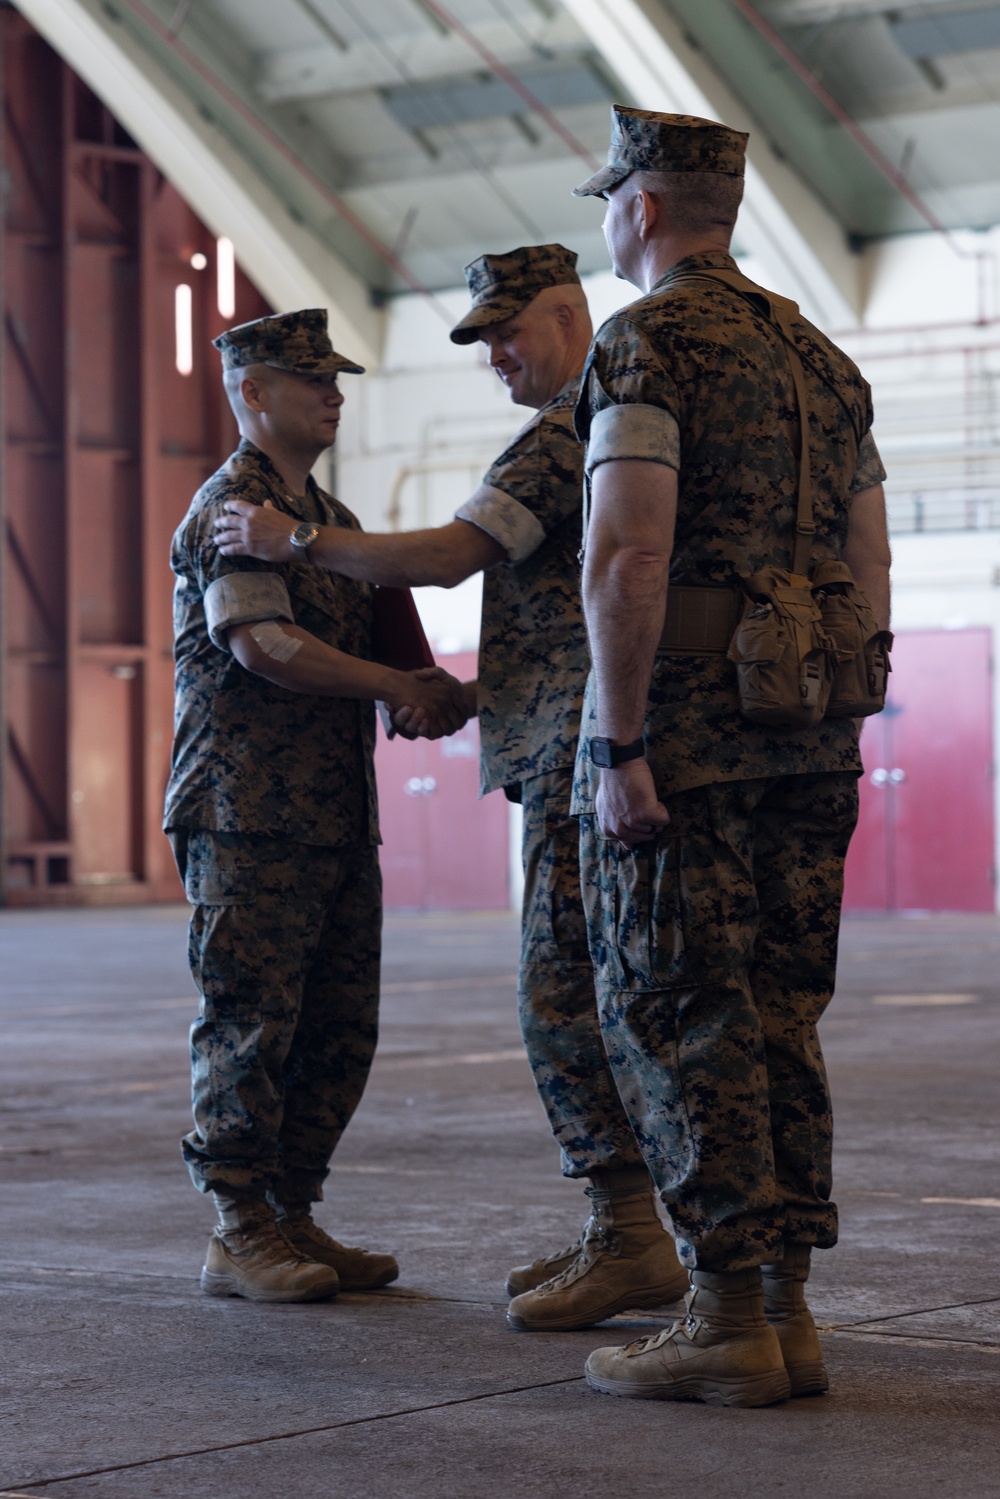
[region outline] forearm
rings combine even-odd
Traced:
[[[662,553],[648,553],[628,546],[604,554],[588,552],[583,577],[583,599],[595,679],[599,734],[619,742],[630,742],[641,737],[656,650],[663,630],[670,560]]]
[[[322,527],[309,552],[311,561],[345,576],[380,585],[397,587],[434,585],[449,588],[462,581],[483,564],[465,556],[465,549],[457,545],[453,525],[406,533],[373,535],[336,527]]]
[[[240,626],[230,632],[229,644],[234,656],[246,669],[287,690],[308,695],[381,700],[393,705],[403,701],[407,675],[378,664],[348,655],[326,644],[298,626],[282,622],[276,645],[266,621],[264,627],[251,625]]]

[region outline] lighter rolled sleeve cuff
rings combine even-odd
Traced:
[[[601,463],[621,459],[640,459],[658,463],[680,471],[680,438],[678,424],[672,415],[660,407],[642,404],[607,406],[592,417],[587,448],[586,467],[588,473]]]
[[[856,472],[851,487],[851,494],[853,495],[883,482],[887,475],[870,429],[865,435],[859,447]]]
[[[290,621],[294,619],[286,584],[278,574],[253,571],[227,574],[215,579],[206,590],[204,600],[207,627],[212,642],[221,649],[228,649],[228,631],[235,626],[280,618]]]
[[[484,484],[456,511],[456,518],[473,523],[496,540],[505,549],[509,562],[518,563],[530,556],[545,539],[545,531],[536,516],[525,506],[504,491]]]

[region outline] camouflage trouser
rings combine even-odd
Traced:
[[[188,958],[201,999],[200,1015],[191,1030],[194,1128],[181,1145],[194,1184],[202,1191],[272,1192],[283,1201],[319,1199],[329,1160],[363,1093],[377,1041],[381,914],[381,876],[375,847],[320,847],[257,836],[177,829],[170,836],[192,910]]]
[[[592,1168],[641,1163],[641,1156],[612,1077],[600,1030],[581,893],[578,819],[569,815],[572,769],[567,767],[522,782],[524,891],[519,992],[520,1024],[536,1086],[561,1152],[563,1173],[570,1177],[587,1176]]]
[[[715,784],[667,798],[672,823],[664,835],[632,853],[601,837],[594,816],[581,819],[583,882],[603,1034],[614,1075],[648,1167],[670,1212],[684,1264],[713,1271],[748,1268],[772,1259],[785,1240],[828,1247],[837,1241],[837,1214],[831,1201],[832,1106],[816,1027],[834,985],[844,857],[857,815],[856,775],[828,773]]]

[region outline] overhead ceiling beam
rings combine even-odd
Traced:
[[[740,242],[764,265],[777,290],[793,296],[813,320],[826,327],[847,327],[860,321],[862,302],[859,258],[851,253],[843,228],[798,175],[772,149],[765,133],[700,50],[696,49],[659,0],[561,0],[641,108],[720,119],[732,127],[750,131],[745,196],[738,227]]]
[[[102,100],[213,232],[233,240],[242,267],[277,311],[306,306],[327,306],[333,343],[363,363],[377,366],[381,356],[385,315],[373,306],[368,286],[296,216],[254,160],[255,142],[251,133],[237,145],[116,18],[114,8],[90,0],[17,0],[19,10]]]

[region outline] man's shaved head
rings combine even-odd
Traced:
[[[270,366],[263,364],[255,364],[223,370],[223,384],[229,404],[239,427],[242,433],[246,418],[250,415],[250,409],[243,400],[242,389],[243,380],[250,378],[264,385],[272,382],[276,373]]]
[[[641,189],[650,194],[662,209],[671,232],[690,236],[717,235],[727,240],[732,236],[743,195],[744,179],[740,176],[720,173],[694,172],[634,171],[614,192],[629,195]]]

